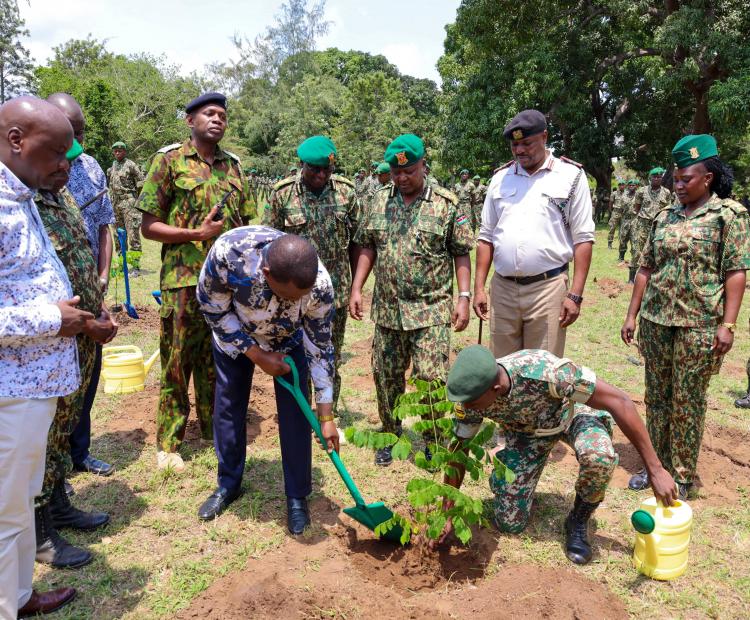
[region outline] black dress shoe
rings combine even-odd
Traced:
[[[628,485],[629,489],[637,491],[643,490],[649,487],[650,483],[648,474],[645,469],[641,469],[641,470],[632,476],[629,481]]]
[[[101,476],[110,476],[114,471],[114,466],[98,459],[89,456],[81,463],[74,464],[74,470],[81,472],[87,472]]]
[[[94,530],[108,523],[110,518],[108,514],[96,511],[88,512],[78,509],[71,504],[69,496],[65,491],[63,481],[58,481],[53,490],[49,505],[49,510],[53,526],[58,529],[66,527],[81,530]]]
[[[66,480],[64,482],[64,489],[66,493],[71,498],[74,494],[75,496],[75,491],[72,485]]]
[[[385,467],[390,466],[393,460],[392,453],[392,446],[389,446],[376,450],[375,457],[375,464],[379,466]]]
[[[222,487],[218,487],[200,507],[198,511],[199,518],[203,520],[211,520],[219,516],[233,501],[239,497],[241,491],[232,492]]]
[[[305,498],[293,498],[287,497],[287,517],[288,529],[292,535],[297,535],[302,534],[305,528],[310,524],[310,520],[307,499]]]

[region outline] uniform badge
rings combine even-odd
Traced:
[[[335,161],[335,156],[333,152],[331,152],[328,157],[329,163],[331,165],[333,165]]]
[[[691,147],[690,150],[690,155],[692,159],[697,159],[699,156],[699,152],[697,147]]]
[[[398,165],[403,166],[407,164],[408,162],[408,158],[404,150],[400,152],[396,153],[396,156]]]
[[[454,407],[454,414],[456,418],[460,420],[465,418],[466,414],[462,404],[460,403],[456,403]]]
[[[512,136],[514,140],[519,140],[523,138],[523,131],[519,129],[513,131]]]
[[[462,214],[457,217],[455,221],[456,225],[462,225],[467,223],[468,219],[466,215]]]

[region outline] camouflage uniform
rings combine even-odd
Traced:
[[[712,355],[710,350],[717,327],[723,321],[724,305],[723,275],[728,271],[750,269],[750,226],[747,211],[737,202],[712,195],[708,202],[686,217],[684,207],[677,203],[659,212],[653,222],[649,238],[641,257],[641,266],[653,270],[645,291],[641,307],[638,339],[645,363],[645,395],[647,426],[652,443],[661,462],[678,483],[693,483],[705,419],[707,389],[711,375],[718,373],[723,358]]]
[[[455,186],[453,191],[457,195],[459,208],[469,215],[472,230],[475,232],[481,220],[481,213],[479,214],[479,218],[477,218],[474,208],[474,200],[475,186],[471,180],[468,180],[464,183],[458,182]]]
[[[143,184],[144,176],[139,166],[130,159],[125,159],[121,162],[115,160],[107,171],[107,180],[116,220],[115,227],[126,229],[130,249],[134,251],[141,251],[140,229],[141,221],[141,214],[135,207],[137,196]],[[119,249],[119,241],[115,234],[115,238]]]
[[[481,224],[481,220],[482,212],[487,191],[487,185],[482,184],[480,180],[475,186],[472,201],[472,214],[473,222],[475,222],[477,229]]]
[[[632,223],[636,216],[633,210],[633,205],[635,196],[635,192],[631,193],[626,189],[619,201],[622,206],[622,213],[620,227],[619,258],[623,261],[627,250],[628,242],[630,242],[631,248],[631,262],[636,258],[633,254],[632,241]]]
[[[161,356],[161,389],[157,418],[157,443],[161,451],[174,452],[182,441],[189,412],[188,384],[192,373],[195,392],[197,414],[204,439],[212,438],[211,420],[214,396],[214,369],[211,361],[211,333],[200,312],[195,297],[195,289],[201,268],[213,240],[203,242],[163,243],[161,252],[162,264],[160,280],[162,293],[160,346]],[[184,228],[198,228],[210,211],[233,187],[235,191],[224,206],[224,232],[244,224],[255,216],[247,181],[235,156],[217,147],[216,158],[212,166],[204,161],[189,141],[162,148],[155,156],[138,200],[137,208],[154,216],[169,225]]]
[[[613,421],[609,413],[592,409],[584,404],[593,394],[596,384],[595,372],[541,349],[519,351],[498,359],[497,364],[507,372],[511,382],[511,391],[499,398],[486,410],[456,409],[456,432],[459,437],[470,438],[478,432],[484,417],[496,422],[505,436],[505,448],[496,456],[517,475],[512,484],[491,474],[490,486],[494,494],[494,519],[499,529],[516,534],[526,527],[532,506],[534,492],[550,453],[558,441],[565,441],[575,452],[580,467],[575,491],[586,502],[594,504],[602,501],[618,459],[612,443]]]
[[[375,376],[379,415],[385,431],[394,431],[398,427],[391,414],[397,398],[404,392],[404,375],[411,359],[413,376],[425,380],[446,379],[449,350],[453,284],[453,257],[468,255],[473,247],[473,235],[470,228],[468,215],[458,207],[455,195],[444,189],[425,185],[423,194],[407,207],[395,186],[389,184],[378,191],[367,215],[354,238],[357,244],[376,250],[375,283],[371,316],[376,325],[373,342],[372,363]]]
[[[333,403],[336,408],[340,392],[341,380],[339,369],[345,332],[352,278],[349,251],[359,221],[359,205],[352,182],[340,176],[332,175],[330,182],[319,195],[307,190],[300,177],[288,177],[277,184],[263,215],[263,224],[281,231],[302,236],[310,240],[331,277],[335,293],[335,313],[332,336],[333,340],[335,373]]]
[[[633,208],[640,208],[631,226],[631,252],[632,256],[630,272],[630,280],[633,280],[639,264],[641,253],[647,241],[652,222],[657,213],[669,205],[672,200],[671,192],[667,188],[661,187],[655,192],[648,186],[644,186],[637,189],[634,199]]]
[[[608,246],[611,246],[614,240],[615,230],[619,230],[622,218],[623,211],[622,200],[625,191],[615,190],[612,195],[612,207],[611,214],[609,219]]]
[[[57,195],[42,191],[36,195],[35,200],[42,221],[58,256],[65,267],[75,295],[80,296],[79,308],[98,316],[102,312],[103,294],[95,261],[86,237],[86,231],[79,208],[69,191],[64,189]],[[96,351],[95,341],[80,333],[76,338],[81,376],[81,384],[75,392],[58,399],[56,412],[48,436],[45,471],[42,493],[36,500],[36,506],[43,506],[49,503],[54,486],[72,470],[69,441],[71,432],[77,423],[85,395],[93,373]]]

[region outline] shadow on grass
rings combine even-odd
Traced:
[[[116,535],[123,530],[132,522],[137,520],[146,510],[148,506],[146,499],[133,492],[125,482],[117,479],[98,479],[95,483],[77,490],[76,494],[71,500],[75,507],[86,510],[99,510],[110,514],[110,522],[103,528],[90,532],[75,532],[74,536],[71,530],[66,530],[66,537],[87,544],[98,542],[103,537]]]
[[[91,454],[105,456],[118,470],[122,471],[139,459],[146,442],[147,435],[144,429],[133,429],[107,432],[92,439]]]

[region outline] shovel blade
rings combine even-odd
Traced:
[[[128,315],[129,316],[134,319],[139,319],[139,317],[136,310],[134,306],[126,303],[125,306],[126,311]]]
[[[393,512],[381,502],[362,505],[357,505],[347,508],[343,508],[345,513],[374,532],[377,526],[393,517]],[[386,533],[382,535],[384,539],[399,543],[403,531],[400,525],[396,525]]]

